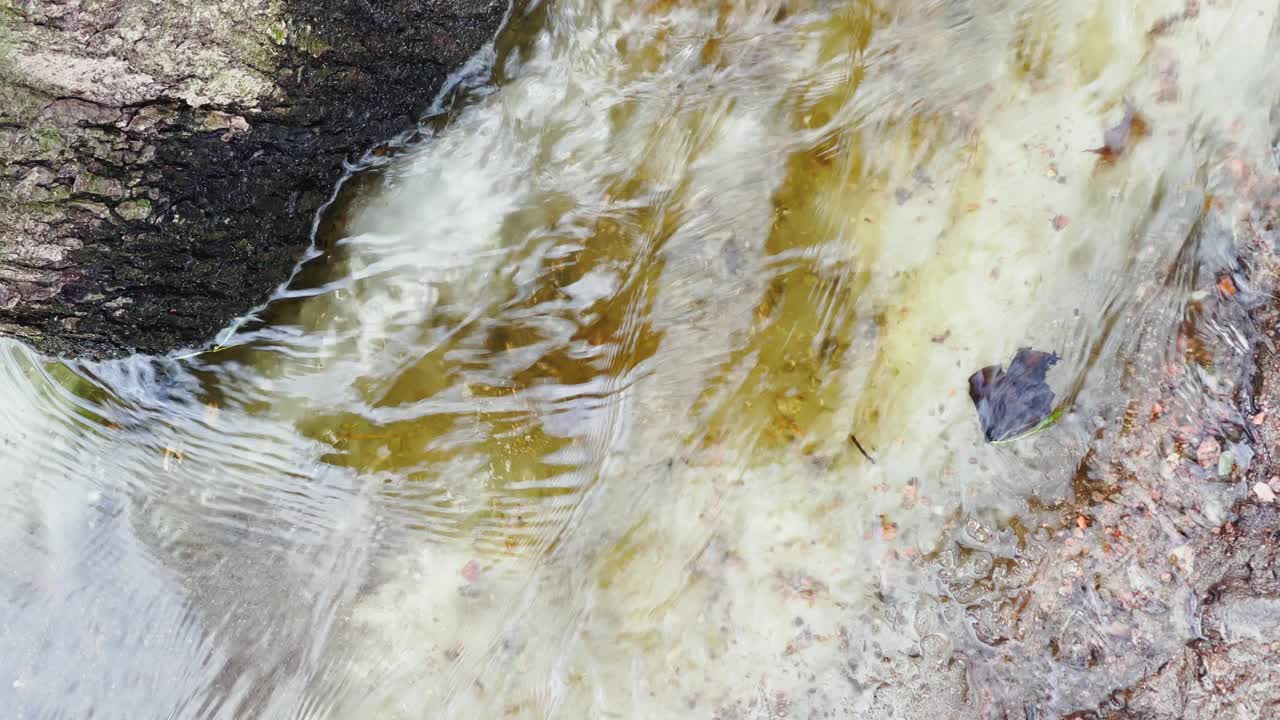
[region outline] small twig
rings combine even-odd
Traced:
[[[854,433],[851,432],[848,437],[849,439],[864,457],[874,465],[876,462],[874,458],[866,451],[856,437]]]

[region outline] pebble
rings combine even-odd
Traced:
[[[1263,482],[1259,482],[1254,485],[1253,490],[1255,494],[1262,503],[1270,503],[1274,502],[1276,498],[1276,494],[1268,484]]]
[[[1221,454],[1221,447],[1218,441],[1212,437],[1206,437],[1200,444],[1197,449],[1197,460],[1200,466],[1204,468],[1215,468],[1218,464]]]

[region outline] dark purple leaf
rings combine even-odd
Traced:
[[[1007,371],[998,365],[986,366],[969,377],[969,394],[975,406],[985,438],[988,442],[998,442],[1014,438],[1033,429],[1053,412],[1054,394],[1046,382],[1047,370],[1061,358],[1054,353],[1021,348],[1010,363]]]

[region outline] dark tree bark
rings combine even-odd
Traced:
[[[0,0],[0,331],[52,354],[104,357],[203,345],[287,278],[309,240],[314,213],[328,198],[345,160],[410,127],[452,70],[492,38],[507,7],[503,0]]]

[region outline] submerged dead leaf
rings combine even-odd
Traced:
[[[1226,296],[1234,296],[1237,291],[1234,281],[1230,275],[1224,275],[1219,280],[1217,284],[1218,289]]]
[[[1200,0],[1185,0],[1183,11],[1164,16],[1157,20],[1148,31],[1148,37],[1153,38],[1165,35],[1176,26],[1182,22],[1198,18],[1200,13]]]
[[[1018,350],[1006,371],[999,365],[986,366],[969,377],[969,395],[975,406],[985,438],[989,442],[1002,442],[1018,438],[1056,419],[1053,408],[1054,394],[1046,382],[1047,370],[1061,358],[1054,353],[1024,348]]]
[[[1088,151],[1099,155],[1102,161],[1111,164],[1131,147],[1133,143],[1149,134],[1149,125],[1144,116],[1138,112],[1129,101],[1124,102],[1124,114],[1118,123],[1105,131],[1104,136],[1104,143],[1101,147],[1092,149]]]
[[[780,570],[775,572],[775,579],[774,588],[782,593],[784,598],[802,600],[812,607],[816,598],[827,591],[827,585],[814,577],[801,572],[784,572]]]
[[[215,420],[220,416],[221,410],[219,405],[215,403],[206,403],[202,415],[204,421],[209,422]]]
[[[881,536],[884,541],[892,541],[896,538],[898,530],[898,526],[896,522],[891,521],[886,515],[880,514]]]
[[[167,472],[171,472],[177,465],[182,463],[184,459],[184,454],[182,450],[171,447],[166,447],[163,452],[162,461],[163,469]]]

